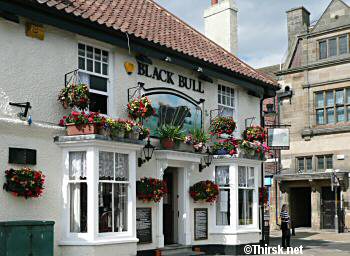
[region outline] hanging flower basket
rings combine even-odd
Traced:
[[[168,193],[168,190],[166,181],[153,178],[147,178],[145,177],[140,179],[140,181],[137,181],[137,198],[145,202],[153,202],[151,201],[158,203],[163,197],[165,195]]]
[[[98,113],[92,112],[89,113],[73,111],[69,116],[65,116],[60,120],[59,125],[61,126],[65,126],[67,129],[67,135],[71,136],[72,135],[80,135],[93,134],[97,134],[99,129],[103,127],[106,121],[107,120]]]
[[[211,122],[209,130],[210,134],[214,136],[215,135],[219,137],[220,137],[225,134],[227,135],[231,135],[235,130],[236,128],[236,124],[233,119],[232,117],[223,117],[219,116],[215,118],[211,121]]]
[[[267,204],[268,202],[268,191],[266,187],[262,188],[260,186],[259,191],[259,204],[262,205],[262,203]],[[264,201],[262,200],[263,198],[264,196]]]
[[[152,106],[152,104],[149,98],[147,97],[141,97],[134,99],[130,100],[127,106],[128,110],[128,113],[129,117],[135,120],[140,121],[140,119],[144,119],[149,117],[155,114],[155,110]]]
[[[216,201],[219,193],[219,189],[218,185],[213,182],[209,180],[205,181],[201,181],[191,186],[189,191],[190,195],[193,199],[195,202],[200,201],[204,201],[210,203],[212,203]]]
[[[89,95],[89,90],[87,85],[85,84],[78,84],[72,83],[74,84],[69,84],[59,92],[58,100],[63,106],[65,108],[71,107],[71,108],[75,107],[81,110],[86,110],[90,102]]]
[[[6,182],[3,186],[4,190],[11,193],[17,197],[23,197],[27,199],[30,198],[36,198],[41,196],[43,192],[44,188],[45,177],[41,171],[36,171],[29,168],[23,168],[18,170],[14,169],[6,170],[5,173]]]
[[[266,132],[264,128],[260,126],[253,126],[245,129],[242,135],[243,139],[251,142],[258,141],[262,143],[266,140]]]
[[[242,138],[243,138],[239,143],[239,149],[241,150],[243,157],[253,159],[263,160],[268,156],[270,149],[265,142],[266,138],[266,133],[264,128],[259,126],[253,126],[245,129],[242,134]]]

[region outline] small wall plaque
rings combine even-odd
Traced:
[[[9,163],[12,164],[21,164],[36,165],[36,150],[31,149],[19,148],[9,148]]]
[[[26,29],[26,36],[34,38],[41,40],[44,40],[45,34],[44,27],[41,25],[39,25],[27,22],[25,25]]]

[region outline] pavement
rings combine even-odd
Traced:
[[[329,232],[321,231],[323,232],[314,231],[306,229],[296,229],[296,236],[291,236],[291,247],[293,248],[302,246],[302,253],[293,253],[289,252],[289,255],[295,255],[318,256],[341,256],[350,255],[350,232],[344,233],[339,234],[334,232]],[[270,233],[270,247],[276,247],[281,244],[281,231],[276,231]],[[282,254],[261,254],[264,255],[287,255],[287,250]]]

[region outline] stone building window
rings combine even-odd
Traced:
[[[320,91],[315,93],[315,104],[316,124],[319,125],[332,124],[344,122],[350,122],[350,88],[344,88],[340,89],[337,89],[325,91]]]
[[[331,155],[320,155],[322,156],[317,156],[317,170],[320,171],[325,171],[327,169],[333,169],[333,156]]]
[[[325,59],[327,58],[345,54],[349,53],[349,38],[348,34],[344,35],[323,40],[318,42],[319,46],[319,59]]]
[[[296,160],[296,164],[298,174],[299,173],[311,173],[313,170],[313,163],[312,156],[309,156],[305,157],[298,157]]]
[[[108,89],[109,73],[109,52],[105,50],[81,43],[78,43],[78,59],[79,75],[82,83],[88,84],[90,91],[90,100],[91,102],[89,108],[90,111],[99,112],[103,114],[108,114],[108,99],[109,93]]]

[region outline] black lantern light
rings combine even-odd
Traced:
[[[152,158],[154,150],[155,150],[155,146],[153,146],[150,142],[150,140],[149,137],[147,143],[143,149],[143,153],[145,157],[145,159],[139,158],[138,159],[138,166],[141,167],[144,163],[149,161]]]
[[[199,165],[199,172],[202,172],[203,169],[210,166],[212,162],[213,158],[213,156],[210,151],[208,146],[207,149],[205,156],[203,158],[204,162],[204,166],[201,162]]]

